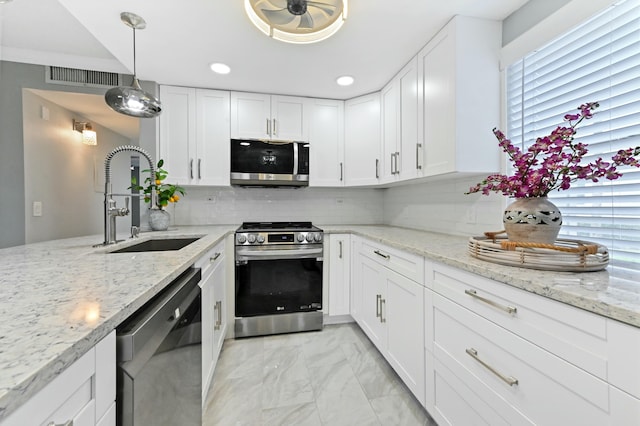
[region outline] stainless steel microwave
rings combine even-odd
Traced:
[[[309,178],[309,144],[305,142],[264,140],[249,140],[231,139],[231,153],[230,180],[232,185],[253,186],[308,186]]]

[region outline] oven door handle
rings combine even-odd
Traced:
[[[323,249],[321,248],[301,249],[277,249],[269,250],[261,249],[257,250],[253,249],[248,249],[236,248],[236,261],[263,260],[288,259],[313,258],[321,258],[323,254]]]

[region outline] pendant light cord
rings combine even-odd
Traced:
[[[134,65],[134,76],[133,74],[134,81],[137,77],[136,68],[136,38],[135,40],[136,35],[136,31],[135,27],[132,27],[133,33],[133,55]]]

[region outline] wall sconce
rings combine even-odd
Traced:
[[[73,128],[74,130],[82,133],[82,142],[87,145],[97,145],[97,136],[96,132],[92,128],[91,123],[85,122],[80,122],[73,120]]]

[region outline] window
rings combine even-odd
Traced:
[[[573,113],[581,103],[597,101],[601,104],[592,119],[584,121],[577,130],[576,140],[588,144],[589,154],[585,161],[592,161],[599,157],[607,160],[620,149],[640,146],[640,0],[629,0],[618,3],[592,19],[508,67],[507,72],[507,136],[515,143],[525,147],[534,142],[537,137],[547,135],[559,124],[566,113]],[[582,181],[575,182],[569,190],[552,192],[549,197],[562,210],[563,222],[560,237],[592,241],[608,246],[612,265],[640,269],[640,169],[633,167],[622,167],[623,177],[613,181],[604,179],[597,183]]]

